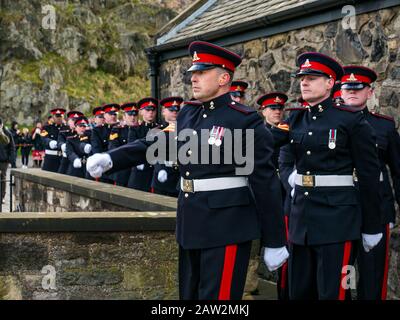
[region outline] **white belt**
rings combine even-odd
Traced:
[[[47,150],[46,148],[45,153],[46,154],[50,155],[54,155],[58,156],[58,151],[56,150]]]
[[[200,179],[187,180],[187,179],[181,178],[181,190],[184,192],[189,192],[194,193],[192,192],[212,191],[229,189],[243,187],[248,186],[248,181],[246,177],[224,177],[220,178]]]
[[[299,186],[310,187],[333,187],[350,186],[354,186],[353,175],[305,175],[297,174],[295,178],[295,184]]]

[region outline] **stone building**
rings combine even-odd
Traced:
[[[250,104],[255,104],[256,98],[266,92],[273,90],[285,91],[289,96],[292,103],[300,94],[298,81],[290,75],[296,70],[295,61],[296,56],[305,51],[317,51],[330,55],[344,64],[360,64],[373,68],[378,73],[379,77],[375,85],[375,94],[369,106],[380,112],[394,117],[398,123],[400,116],[399,110],[400,90],[400,0],[361,1],[323,0],[199,0],[160,30],[155,40],[155,45],[147,50],[151,71],[152,94],[160,98],[170,95],[181,95],[186,99],[190,98],[190,75],[185,73],[191,63],[187,48],[189,43],[194,40],[205,40],[230,48],[243,56],[243,60],[234,77],[248,81],[250,85],[247,98]]]

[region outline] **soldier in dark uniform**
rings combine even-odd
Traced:
[[[260,107],[259,108],[265,120],[265,124],[269,130],[281,123],[282,119],[283,119],[284,109],[285,104],[288,99],[287,95],[283,93],[279,92],[272,92],[262,96],[257,99],[257,103]],[[278,163],[279,153],[279,149],[275,149],[272,160],[274,165],[276,169],[279,169]]]
[[[281,266],[288,257],[285,241],[279,180],[271,161],[273,141],[261,118],[253,108],[243,105],[232,100],[229,91],[235,68],[242,61],[239,56],[223,48],[204,42],[194,42],[189,46],[193,64],[190,69],[193,94],[198,101],[187,102],[181,109],[177,119],[177,145],[179,169],[181,177],[181,191],[178,200],[177,223],[177,240],[179,244],[179,276],[180,298],[185,299],[241,299],[242,297],[252,240],[261,237],[261,244],[266,247],[264,259],[269,269],[274,270]],[[147,148],[153,143],[148,139],[141,139],[104,154],[96,154],[88,159],[87,169],[94,176],[99,176],[106,170],[119,170],[145,161]],[[251,169],[242,171],[246,165],[237,163],[231,155],[227,160],[223,155],[225,149],[230,149],[234,145],[255,150],[253,155],[247,154]],[[228,130],[242,133],[240,141],[230,141]],[[220,155],[221,163],[203,163],[210,161],[212,150]],[[206,151],[207,161],[200,161],[198,155],[204,156]],[[192,143],[188,140],[200,138],[201,143]],[[247,139],[248,129],[254,134],[253,138]]]
[[[232,99],[233,100],[242,104],[245,104],[245,98],[246,90],[248,87],[248,83],[243,81],[237,80],[235,81],[233,81],[230,88],[230,92]]]
[[[291,299],[344,299],[349,292],[346,280],[348,270],[353,271],[355,241],[362,237],[365,249],[370,249],[377,245],[382,238],[379,209],[381,199],[379,193],[379,176],[380,170],[374,135],[369,125],[361,112],[351,110],[333,104],[331,93],[334,82],[343,76],[343,67],[333,59],[320,53],[304,53],[298,57],[297,62],[301,69],[296,73],[300,80],[300,86],[303,99],[308,103],[309,107],[291,112],[286,125],[273,128],[274,140],[278,147],[288,143],[292,144],[294,150],[297,173],[295,177],[295,189],[290,213],[289,238],[291,246],[289,264],[289,287]],[[362,195],[359,199],[352,176],[355,168],[357,170],[359,187]]]
[[[108,144],[109,151],[115,149],[127,143],[128,143],[129,131],[133,128],[138,126],[137,120],[138,112],[138,108],[136,102],[129,102],[121,105],[121,109],[124,113],[123,118],[124,123],[113,127],[109,139],[109,146]],[[127,169],[117,172],[112,175],[112,179],[115,181],[116,185],[121,186],[127,187],[131,171],[131,169]]]
[[[102,106],[103,115],[105,120],[105,124],[100,124],[92,130],[91,139],[91,144],[93,153],[99,153],[108,151],[108,147],[110,134],[113,126],[117,125],[117,115],[120,108],[118,104],[111,103]],[[114,180],[110,177],[105,175],[98,180],[102,182],[114,184]],[[97,117],[101,116],[101,110],[97,108]]]
[[[138,101],[138,106],[141,114],[143,118],[143,122],[139,126],[133,127],[129,130],[129,136],[128,138],[129,142],[134,142],[135,140],[145,138],[148,132],[152,129],[158,127],[156,120],[158,100],[150,97],[147,97]],[[132,168],[128,184],[128,187],[134,189],[148,192],[152,191],[151,187],[153,175],[154,167],[146,161]]]
[[[74,118],[74,123],[75,127],[74,134],[68,137],[67,136],[66,149],[66,153],[69,160],[69,166],[67,170],[67,174],[73,176],[82,178],[86,178],[86,160],[91,154],[90,136],[91,132],[89,128],[89,120],[83,116],[78,118]]]
[[[366,119],[372,127],[377,137],[377,144],[380,164],[381,176],[380,191],[382,195],[381,208],[381,227],[380,231],[383,235],[383,238],[376,247],[368,252],[362,249],[362,244],[360,244],[358,259],[359,281],[357,291],[359,300],[386,300],[387,288],[389,256],[390,225],[393,225],[395,221],[395,209],[393,193],[390,183],[387,167],[389,166],[394,188],[397,202],[400,206],[400,140],[399,135],[395,127],[395,123],[393,118],[373,112],[368,111],[367,100],[374,94],[371,85],[377,78],[376,72],[368,68],[360,66],[349,66],[344,68],[345,73],[342,79],[342,95],[345,102],[349,107],[359,110],[363,113]]]
[[[94,127],[98,127],[104,125],[105,121],[104,116],[104,111],[102,106],[101,106],[93,109],[92,113],[94,117],[94,121],[95,125]]]
[[[60,130],[58,137],[58,145],[61,150],[62,154],[62,156],[59,169],[58,168],[58,173],[66,174],[69,166],[69,161],[67,157],[66,150],[66,141],[68,137],[74,135],[74,128],[75,120],[78,118],[83,116],[83,113],[82,113],[78,111],[71,111],[67,113],[67,123],[68,127],[64,128],[65,129]]]
[[[63,117],[66,111],[65,109],[59,108],[55,108],[50,111],[53,117],[53,123],[45,125],[42,130],[41,135],[43,142],[45,146],[45,156],[43,165],[42,170],[48,171],[57,172],[59,168],[61,160],[61,150],[58,144],[58,138],[59,132],[68,129],[63,123]]]
[[[173,161],[176,159],[169,160],[168,159],[154,165],[154,170],[152,186],[154,193],[165,195],[173,197],[177,197],[179,192],[178,185],[180,176],[177,162]],[[169,129],[170,129],[175,127],[176,119],[184,98],[179,97],[168,97],[160,100],[160,105],[162,108],[162,114],[165,121],[160,125],[160,129],[170,128],[166,130],[167,142]]]

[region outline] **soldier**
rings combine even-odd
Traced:
[[[150,130],[158,126],[156,119],[157,112],[158,100],[150,97],[146,97],[138,101],[138,106],[141,114],[143,118],[143,122],[139,126],[133,127],[130,129],[128,138],[129,142],[144,138]],[[150,192],[152,191],[151,186],[153,175],[154,166],[145,161],[145,162],[138,165],[132,168],[128,184],[128,187],[131,188],[143,191]]]
[[[167,159],[161,163],[154,164],[154,172],[153,176],[152,187],[155,193],[169,196],[173,197],[177,197],[179,192],[178,185],[180,174],[179,176],[178,166],[176,162],[172,160]],[[175,125],[177,116],[184,98],[179,97],[168,97],[160,100],[160,105],[162,108],[162,114],[164,118],[164,123],[160,124],[160,129],[164,129],[168,127],[173,128]],[[168,131],[166,131],[167,139],[168,142]]]
[[[103,124],[100,124],[102,120],[97,120],[99,125],[92,130],[91,139],[91,144],[93,153],[99,153],[108,151],[108,146],[110,134],[113,126],[117,125],[117,114],[120,108],[118,104],[111,103],[113,104],[107,104],[102,106],[101,109],[97,109],[96,112],[97,113],[96,118],[101,119],[102,111],[104,112],[103,114],[105,121]],[[109,183],[114,183],[114,180],[106,175],[101,177],[99,181]]]
[[[74,124],[76,119],[83,116],[83,113],[82,113],[78,111],[71,111],[67,113],[67,123],[68,127],[64,128],[65,129],[60,130],[58,137],[58,145],[62,152],[62,156],[60,164],[58,171],[58,173],[65,174],[66,174],[69,166],[69,161],[67,157],[66,150],[66,141],[68,137],[74,135]]]
[[[245,92],[248,87],[248,83],[247,82],[236,80],[238,81],[233,81],[230,88],[230,92],[232,99],[233,100],[242,104],[245,104]]]
[[[381,207],[381,227],[380,231],[383,235],[383,238],[376,247],[368,252],[366,252],[360,248],[358,258],[359,281],[357,291],[359,299],[366,300],[386,300],[387,288],[389,257],[389,253],[390,225],[393,225],[395,221],[395,210],[393,192],[390,184],[387,166],[389,166],[395,192],[397,202],[400,206],[400,140],[399,135],[395,127],[395,123],[393,118],[373,112],[368,111],[367,102],[373,94],[372,84],[377,78],[376,72],[368,68],[360,66],[348,66],[344,68],[344,75],[342,78],[342,96],[346,104],[353,109],[360,110],[374,130],[377,137],[377,143],[381,174],[380,192],[382,196]]]
[[[133,128],[138,126],[137,118],[138,116],[138,108],[136,102],[129,102],[121,105],[121,110],[124,112],[123,117],[124,124],[121,124],[117,126],[113,126],[109,139],[109,150],[115,149],[127,143],[128,143],[129,131]],[[131,169],[127,169],[114,173],[111,178],[115,181],[116,185],[121,186],[127,187],[130,175]]]
[[[58,171],[60,165],[61,157],[60,155],[61,151],[60,147],[58,144],[58,138],[59,132],[63,130],[67,130],[67,127],[63,123],[63,117],[66,111],[65,109],[59,108],[55,108],[50,111],[53,120],[51,124],[45,125],[41,133],[41,136],[45,146],[45,156],[43,165],[41,170],[56,172]]]
[[[365,249],[369,250],[378,244],[382,237],[379,219],[379,207],[380,197],[377,192],[379,184],[379,165],[374,136],[362,113],[340,106],[333,105],[331,91],[336,80],[343,76],[343,68],[335,60],[325,55],[313,52],[300,55],[297,60],[300,70],[296,73],[300,80],[300,87],[303,99],[308,103],[309,107],[291,112],[286,127],[272,129],[277,147],[290,142],[293,147],[297,172],[295,179],[295,188],[290,215],[289,238],[291,246],[289,264],[289,287],[291,299],[336,299],[343,300],[350,292],[344,280],[348,271],[353,271],[355,241],[362,237]],[[354,186],[353,169],[357,170],[361,195],[360,200]]]
[[[104,112],[103,107],[100,106],[93,109],[92,113],[94,117],[94,121],[95,125],[94,127],[98,127],[104,125],[105,121],[104,116]]]
[[[89,128],[89,120],[83,116],[78,118],[74,118],[75,134],[71,136],[67,137],[66,144],[66,152],[69,162],[69,166],[67,170],[67,174],[73,176],[82,178],[86,178],[86,160],[91,154],[90,135],[91,131]]]
[[[189,48],[193,63],[190,69],[193,95],[198,101],[187,102],[178,115],[177,122],[179,169],[181,177],[181,191],[178,200],[177,223],[177,240],[179,244],[179,280],[180,298],[185,299],[241,299],[242,297],[252,240],[261,237],[261,244],[266,247],[264,259],[269,269],[274,270],[281,266],[287,258],[288,254],[285,246],[283,221],[279,180],[270,159],[272,154],[272,136],[255,110],[232,100],[229,91],[235,68],[240,64],[241,58],[234,53],[210,43],[197,41],[192,43]],[[119,170],[144,161],[147,148],[152,142],[145,139],[141,139],[105,154],[95,155],[88,159],[87,167],[90,174],[98,176],[108,169]],[[198,163],[195,154],[200,155],[205,150],[211,155],[212,150],[221,154],[227,148],[232,148],[231,142],[237,147],[253,149],[255,154],[248,159],[254,169],[247,172],[238,172],[240,165],[230,159],[221,156],[222,163],[208,164]],[[248,134],[247,129],[254,133],[252,140],[229,141],[227,130],[235,129],[241,133],[241,138]],[[202,143],[186,145],[187,140],[200,138]],[[181,157],[186,160],[182,153],[195,159],[186,163],[181,163]]]
[[[280,124],[283,118],[285,104],[288,99],[287,95],[283,93],[279,92],[273,92],[264,95],[258,98],[257,103],[260,107],[259,109],[264,117],[267,128],[271,130],[273,126],[274,127]],[[273,156],[272,161],[276,169],[280,168],[279,167],[278,163],[279,153],[279,149],[275,149]]]

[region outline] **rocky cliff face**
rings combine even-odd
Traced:
[[[57,106],[76,109],[89,113],[93,107],[106,102],[122,102],[138,99],[150,93],[150,87],[147,75],[147,62],[143,49],[152,44],[151,39],[155,32],[190,4],[194,0],[130,0],[0,0],[0,64],[3,68],[0,114],[8,122],[14,119],[25,124],[30,124],[38,118],[45,118],[49,110]]]

